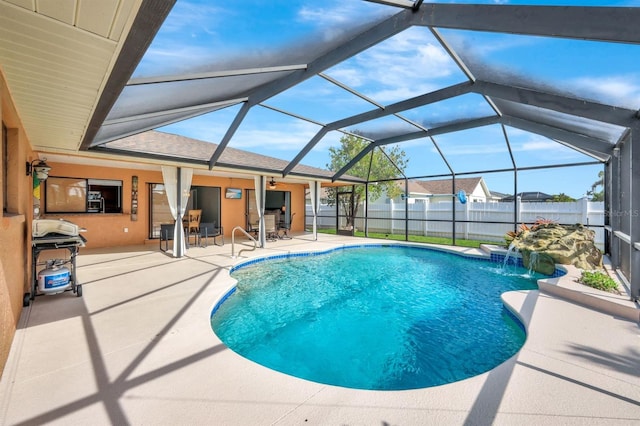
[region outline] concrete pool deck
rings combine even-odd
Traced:
[[[209,316],[214,303],[233,283],[227,271],[240,260],[230,258],[231,245],[189,249],[186,257],[177,260],[159,251],[157,245],[108,249],[82,249],[78,258],[77,276],[84,290],[80,299],[70,292],[52,296],[39,296],[24,310],[0,384],[0,425],[58,424],[63,425],[386,425],[520,425],[524,424],[601,425],[637,424],[640,417],[640,329],[638,323],[586,307],[537,290],[512,292],[503,296],[528,326],[528,339],[520,352],[490,372],[459,382],[426,389],[388,392],[353,390],[309,382],[264,368],[228,350],[210,329]],[[243,258],[299,251],[322,250],[346,244],[359,244],[376,241],[320,234],[317,242],[308,234],[268,243],[266,248],[242,254]],[[473,254],[475,249],[458,249]]]

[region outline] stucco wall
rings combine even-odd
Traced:
[[[3,210],[0,226],[0,375],[4,367],[22,309],[22,299],[27,286],[28,275],[31,265],[31,258],[30,246],[26,245],[27,235],[27,223],[30,223],[32,215],[31,177],[26,176],[25,163],[35,157],[32,152],[4,79],[4,75],[0,68],[0,115],[2,123],[7,127],[7,141],[8,155],[7,182],[0,185],[0,200]],[[0,182],[4,177],[4,162],[0,160]],[[4,188],[7,189],[7,202],[5,206]],[[1,158],[5,153],[0,153]]]

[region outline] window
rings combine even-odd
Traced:
[[[215,228],[221,225],[221,187],[192,186],[190,189],[190,197],[187,203],[186,210],[194,209],[198,209],[202,210],[201,223],[213,223]],[[161,225],[166,224],[173,224],[175,221],[171,213],[168,199],[163,184],[153,183],[149,184],[150,208],[150,221],[149,238],[160,238],[160,233]]]
[[[150,210],[150,227],[149,234],[150,238],[160,238],[160,233],[161,225],[166,224],[173,224],[174,220],[170,210],[169,203],[166,194],[164,184],[151,183],[153,184],[149,184]]]
[[[277,223],[289,223],[291,219],[291,193],[287,191],[267,190],[265,194],[265,214],[275,214]],[[256,203],[255,190],[249,188],[246,192],[247,229],[250,228],[250,223],[254,222],[257,217],[257,212],[258,208]]]
[[[49,177],[45,182],[45,213],[122,213],[122,181],[112,180],[55,177]]]

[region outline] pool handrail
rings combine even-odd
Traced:
[[[232,231],[232,249],[231,258],[235,258],[239,256],[241,252],[246,251],[254,251],[257,247],[257,242],[245,229],[240,226],[236,226]],[[237,256],[235,256],[235,234],[236,230],[239,230],[252,241],[253,241],[253,245],[254,245],[252,249],[240,249]]]

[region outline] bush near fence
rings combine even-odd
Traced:
[[[533,223],[539,218],[549,219],[562,224],[572,224],[581,223],[595,231],[595,243],[601,250],[604,246],[604,202],[591,202],[586,199],[582,199],[575,202],[522,202],[516,203],[476,202],[463,204],[448,202],[415,202],[407,204],[403,202],[393,202],[369,204],[367,225],[370,233],[397,234],[405,234],[405,205],[408,209],[408,234],[435,237],[451,237],[453,217],[452,205],[455,205],[456,231],[456,238],[473,240],[503,242],[505,233],[514,229],[513,223]],[[336,229],[336,206],[321,205],[319,210],[318,229]],[[364,207],[360,207],[355,226],[358,230],[365,231]],[[307,204],[306,215],[307,229],[311,226],[313,214],[311,206]],[[514,216],[516,206],[518,214]]]

